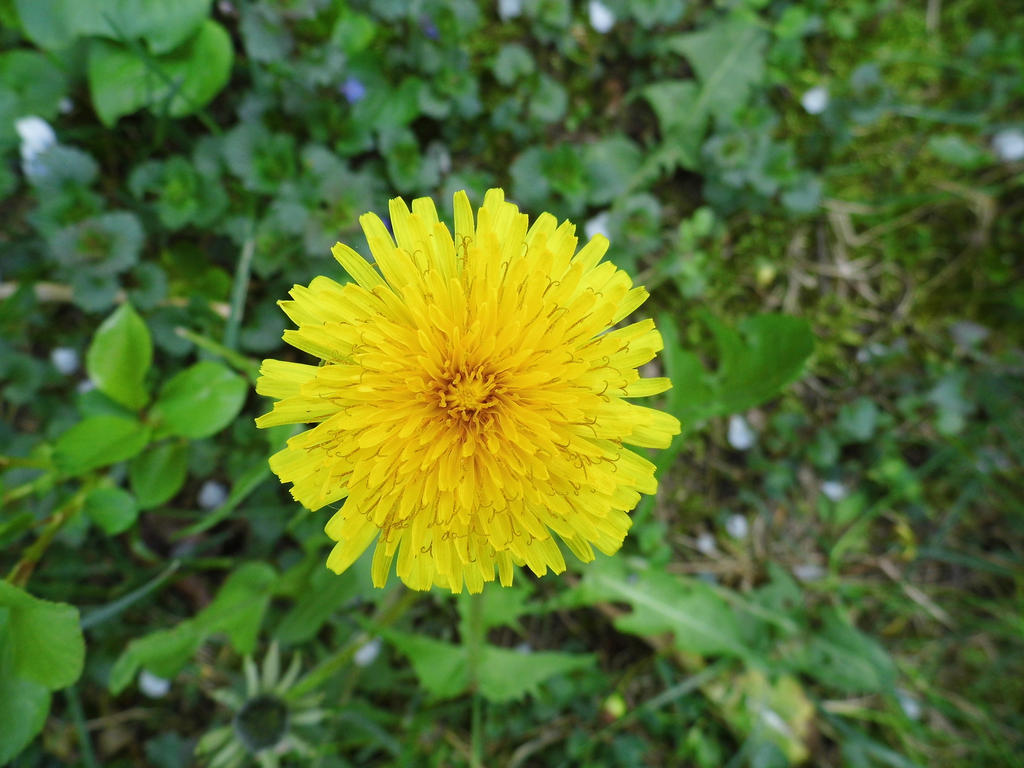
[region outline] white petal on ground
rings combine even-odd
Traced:
[[[211,510],[221,506],[226,500],[228,496],[227,488],[222,483],[212,480],[208,480],[201,486],[197,500],[198,504],[202,509]]]
[[[728,424],[727,439],[730,446],[737,450],[744,451],[749,449],[756,443],[757,435],[743,416],[735,414],[730,417]]]
[[[599,33],[604,34],[611,30],[616,21],[614,13],[606,6],[598,0],[592,0],[589,4],[588,9],[590,23],[594,30]]]
[[[354,664],[359,667],[366,667],[373,663],[379,655],[382,644],[380,638],[374,638],[361,646],[354,655],[353,660]]]
[[[138,685],[141,692],[149,698],[161,698],[167,695],[171,686],[171,681],[160,677],[150,672],[144,668],[140,673],[138,679]]]
[[[734,514],[729,517],[726,522],[726,531],[731,537],[738,540],[742,540],[747,538],[749,531],[749,524],[745,516],[738,514]]]
[[[1018,129],[1013,128],[1000,131],[992,138],[992,145],[998,157],[1005,162],[1015,162],[1024,158],[1024,132]]]
[[[57,371],[63,375],[69,375],[75,373],[79,367],[79,356],[75,349],[68,347],[57,347],[52,350],[50,354],[51,361]]]
[[[805,92],[801,98],[801,104],[807,113],[813,115],[817,115],[823,113],[827,107],[829,102],[829,91],[823,86],[816,86]]]

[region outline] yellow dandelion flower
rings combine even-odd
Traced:
[[[325,528],[336,543],[326,565],[342,573],[376,540],[371,575],[376,586],[384,586],[395,559],[397,576],[412,589],[480,590],[497,575],[504,586],[512,584],[514,566],[526,565],[537,575],[565,570],[563,555],[554,534],[583,562],[594,559],[593,547],[609,555],[620,548],[631,522],[627,512],[656,487],[653,464],[626,446],[665,448],[681,427],[673,416],[629,401],[670,389],[668,378],[641,378],[636,370],[662,350],[662,340],[651,319],[612,329],[642,304],[649,294],[603,257],[609,242],[598,235],[576,252],[575,226],[544,213],[532,223],[497,188],[488,191],[476,219],[465,191],[454,195],[454,238],[428,199],[389,202],[394,239],[376,214],[360,218],[377,270],[347,245],[337,244],[332,253],[356,282],[343,285],[322,276],[291,290],[292,300],[279,303],[298,328],[284,332],[287,343],[322,360],[320,365],[264,360],[256,392],[277,399],[272,411],[257,419],[258,426],[316,422],[270,458],[270,466],[299,502],[311,510],[344,500]]]

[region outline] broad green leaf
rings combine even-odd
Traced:
[[[150,427],[136,420],[110,415],[98,415],[87,418],[70,428],[57,439],[54,452],[55,465],[63,472],[69,475],[80,475],[97,468],[129,459],[141,451],[149,441]]]
[[[519,43],[509,43],[501,47],[491,66],[496,80],[503,86],[510,86],[521,77],[531,74],[535,68],[534,60],[528,49]]]
[[[108,685],[112,693],[118,694],[131,683],[139,669],[143,667],[162,677],[173,678],[188,661],[206,638],[215,633],[225,633],[237,652],[244,654],[253,652],[257,635],[276,580],[276,571],[265,563],[251,562],[242,565],[227,578],[214,600],[193,619],[187,620],[168,630],[161,630],[131,641],[112,668]]]
[[[156,437],[174,435],[195,439],[209,437],[224,428],[236,417],[244,402],[248,389],[245,379],[218,362],[202,361],[180,372],[166,382],[150,414],[158,422]]]
[[[208,19],[187,42],[172,51],[159,56],[142,56],[128,47],[100,39],[91,40],[88,67],[88,80],[94,108],[103,123],[110,127],[121,117],[132,113],[145,106],[157,112],[165,111],[172,117],[182,117],[201,109],[225,86],[230,76],[233,54],[231,39],[224,27]]]
[[[0,607],[7,609],[6,623],[0,625],[0,632],[6,634],[13,660],[12,674],[55,690],[72,685],[81,675],[84,662],[85,646],[79,623],[79,609],[65,603],[57,603],[39,599],[7,582],[0,581]]]
[[[115,40],[143,38],[152,53],[162,53],[170,50],[190,37],[209,13],[212,0],[14,0],[26,35],[39,46],[46,49],[57,49],[69,46],[77,37],[94,35],[107,37]]]
[[[0,765],[5,765],[23,749],[43,727],[49,711],[51,695],[47,687],[33,681],[6,674],[4,669],[0,668],[0,753]]]
[[[768,36],[761,28],[749,20],[734,16],[699,31],[671,37],[665,44],[667,49],[684,55],[693,67],[700,82],[700,94],[690,109],[699,116],[712,115],[721,120],[729,120],[738,109],[746,104],[753,86],[763,80],[765,68],[763,59]]]
[[[825,684],[846,693],[879,693],[891,690],[896,678],[895,665],[886,650],[875,640],[857,629],[836,609],[825,614],[822,629],[804,646],[798,651],[793,661],[795,667]]]
[[[500,648],[488,645],[483,650],[479,675],[480,693],[491,702],[506,702],[522,698],[525,694],[536,693],[540,683],[554,676],[594,666],[594,657],[587,655],[548,651],[530,652],[526,653],[511,649]]]
[[[222,632],[227,635],[236,651],[243,654],[252,653],[263,616],[272,594],[272,587],[278,575],[268,563],[250,562],[242,565],[227,578],[214,600],[195,617],[195,624],[206,634]]]
[[[187,472],[188,452],[188,443],[181,441],[167,441],[150,447],[133,459],[129,466],[129,476],[131,488],[141,509],[149,509],[160,505],[174,497],[184,484]]]
[[[13,50],[0,54],[0,140],[9,141],[15,139],[14,120],[29,115],[34,115],[50,121],[57,115],[60,102],[67,90],[66,77],[60,68],[40,52],[26,50]]]
[[[719,354],[718,368],[714,377],[716,394],[715,411],[723,415],[744,411],[768,400],[800,376],[814,348],[814,336],[807,321],[799,318],[776,314],[763,314],[745,318],[739,325],[739,333],[709,315],[704,316],[717,342]]]
[[[114,535],[129,529],[136,521],[138,514],[138,506],[134,497],[124,489],[113,487],[102,487],[91,490],[85,498],[84,507],[85,514],[97,525],[109,535]]]
[[[195,653],[204,637],[193,621],[186,621],[172,629],[158,631],[131,641],[112,667],[108,684],[110,691],[116,695],[125,689],[132,681],[140,668],[144,667],[160,677],[173,678]]]
[[[751,655],[744,642],[737,617],[730,605],[707,585],[692,579],[683,579],[652,569],[632,574],[621,558],[601,558],[583,567],[583,578],[574,597],[589,603],[600,602],[624,603],[633,608],[631,612],[616,619],[615,626],[622,631],[641,636],[653,636],[670,632],[674,634],[676,645],[683,650],[704,655],[719,654],[744,657]]]
[[[86,367],[90,378],[99,390],[117,402],[133,410],[139,410],[148,401],[144,380],[152,360],[152,342],[148,328],[129,303],[125,303],[116,309],[99,327],[94,335],[86,356]]]

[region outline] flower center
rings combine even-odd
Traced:
[[[495,390],[494,375],[485,376],[478,368],[467,372],[463,371],[458,372],[438,388],[439,403],[452,417],[468,421],[481,411],[494,406],[496,402],[494,398]]]
[[[252,754],[277,745],[286,734],[288,729],[288,710],[286,704],[275,696],[262,694],[247,701],[234,718],[234,729],[239,739]]]

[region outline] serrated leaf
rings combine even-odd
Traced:
[[[62,434],[55,443],[54,460],[58,469],[69,475],[79,475],[95,469],[129,459],[143,449],[148,442],[151,431],[149,426],[135,420],[111,415],[98,415],[86,418]]]
[[[804,319],[778,314],[763,314],[744,318],[739,325],[739,333],[707,314],[705,318],[715,338],[719,352],[718,369],[715,376],[716,390],[716,411],[720,414],[729,414],[743,411],[767,401],[800,375],[814,348],[814,337],[808,322]]]
[[[221,364],[211,361],[202,361],[180,372],[167,381],[151,411],[151,415],[157,423],[156,437],[173,435],[196,439],[208,437],[220,431],[236,417],[244,402],[248,389],[245,379]]]
[[[39,599],[5,581],[0,581],[0,607],[8,609],[7,619],[2,629],[6,636],[13,659],[12,674],[55,690],[72,685],[81,675],[84,662],[85,648],[79,621],[79,610],[72,605]]]
[[[764,53],[767,42],[766,32],[750,21],[734,15],[703,30],[670,38],[665,45],[668,50],[684,55],[693,67],[700,82],[700,93],[691,110],[700,115],[712,115],[719,119],[729,120],[738,109],[746,104],[753,86],[761,82],[764,76]]]
[[[137,410],[146,404],[148,397],[144,384],[145,376],[152,362],[152,343],[148,328],[130,304],[126,303],[116,309],[99,327],[94,335],[86,356],[86,368],[90,378],[99,390],[115,401],[133,410]]]
[[[230,36],[222,26],[211,20],[206,20],[192,37],[178,48],[159,56],[144,56],[126,46],[97,38],[90,41],[88,68],[89,87],[95,111],[105,125],[112,126],[121,117],[132,113],[143,107],[149,107],[157,112],[165,111],[172,117],[182,117],[201,109],[228,83],[234,54]]]
[[[151,446],[133,459],[129,466],[129,476],[131,487],[141,509],[149,509],[160,505],[174,497],[183,485],[187,474],[188,444],[180,441],[170,441]]]
[[[683,579],[653,570],[631,572],[621,559],[601,558],[583,567],[583,580],[577,588],[577,598],[590,603],[599,602],[627,603],[633,610],[615,620],[615,626],[621,631],[645,637],[672,633],[679,648],[689,652],[708,655],[750,656],[750,652],[744,641],[737,617],[730,605],[707,585],[692,579]]]
[[[594,660],[592,656],[557,652],[523,652],[486,645],[481,650],[478,684],[481,695],[493,702],[507,702],[535,692],[542,682],[556,675],[591,666]],[[452,698],[468,690],[470,682],[466,647],[407,633],[388,631],[384,636],[409,659],[422,686],[437,698]]]
[[[847,693],[877,693],[891,690],[896,678],[896,670],[890,655],[878,642],[855,627],[836,609],[825,614],[821,630],[798,650],[793,661],[795,667],[826,685]]]

